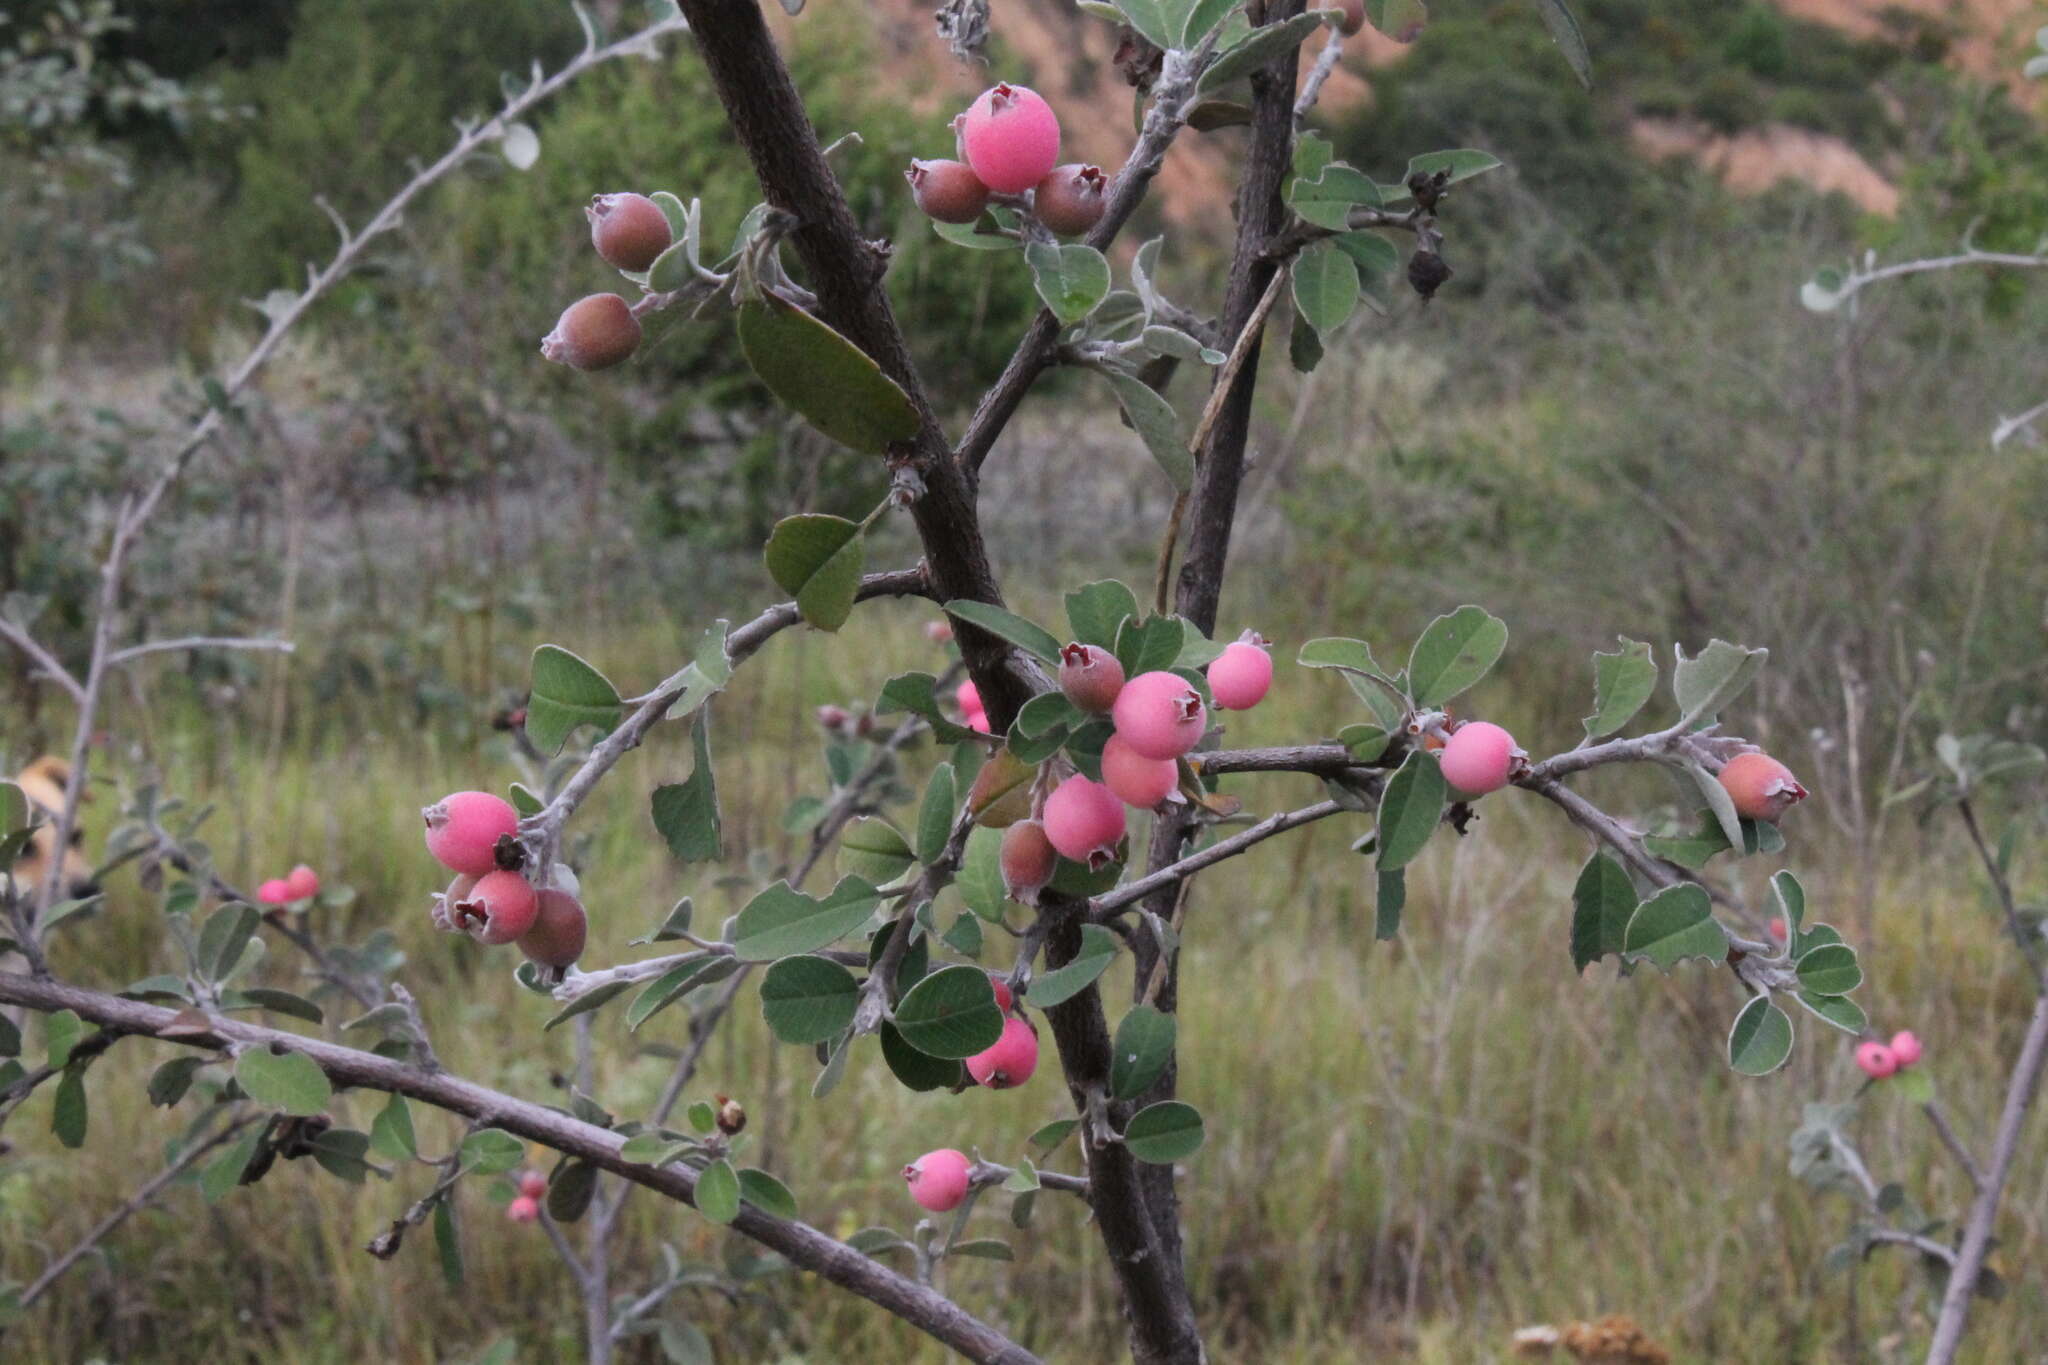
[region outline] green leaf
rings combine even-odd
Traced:
[[[237,902],[224,905],[209,917],[200,934],[196,964],[199,972],[209,980],[218,982],[228,977],[239,962],[243,951],[260,922],[261,915],[251,906]]]
[[[150,1102],[154,1107],[169,1107],[178,1103],[188,1091],[193,1079],[206,1059],[195,1056],[179,1056],[165,1061],[152,1072],[147,1089]]]
[[[774,395],[827,437],[860,452],[879,454],[916,436],[921,418],[903,390],[864,352],[821,320],[770,293],[741,304],[738,327],[742,349],[749,364]]]
[[[906,992],[895,1008],[893,1021],[904,1042],[921,1052],[942,1059],[963,1059],[992,1047],[1000,1038],[1005,1024],[988,975],[976,967],[954,966],[931,973]]]
[[[1735,809],[1732,797],[1713,774],[1708,773],[1699,762],[1687,760],[1683,766],[1706,801],[1708,811],[1718,826],[1729,848],[1743,847],[1745,840],[1742,820]]]
[[[1696,658],[1687,658],[1681,645],[1675,647],[1674,692],[1681,714],[1679,726],[1690,731],[1717,719],[1721,710],[1747,687],[1768,657],[1766,649],[1746,649],[1715,638]]]
[[[737,1173],[739,1194],[742,1199],[774,1217],[794,1220],[798,1215],[798,1207],[794,1196],[780,1180],[765,1171],[754,1168],[741,1168]]]
[[[1079,1119],[1062,1119],[1049,1122],[1035,1131],[1026,1139],[1027,1145],[1039,1149],[1044,1154],[1049,1154],[1079,1127]]]
[[[468,1134],[459,1147],[460,1162],[467,1171],[483,1175],[499,1174],[513,1169],[523,1162],[526,1151],[525,1143],[515,1135],[502,1129],[487,1127]]]
[[[1438,617],[1426,628],[1411,652],[1408,670],[1409,689],[1416,706],[1440,707],[1483,679],[1498,660],[1508,640],[1506,624],[1479,607],[1466,605],[1447,615]]]
[[[655,1015],[698,988],[730,976],[738,967],[732,958],[720,956],[696,958],[670,968],[641,991],[628,1008],[625,1019],[629,1032],[636,1032]]]
[[[418,1156],[417,1138],[408,1102],[403,1095],[392,1094],[372,1122],[370,1133],[371,1148],[387,1159],[395,1162],[413,1159]]]
[[[76,916],[99,907],[104,899],[103,895],[97,894],[83,899],[68,899],[52,905],[37,918],[38,929],[45,937],[60,924]]]
[[[1026,244],[1024,253],[1027,263],[1033,271],[1035,287],[1041,298],[1062,324],[1076,323],[1087,317],[1108,293],[1112,281],[1107,259],[1096,249],[1080,244],[1059,245],[1035,240]]]
[[[4,1014],[0,1012],[0,1057],[15,1057],[20,1054],[22,1041],[18,1028],[13,1021]]]
[[[1067,594],[1065,600],[1068,623],[1075,641],[1113,650],[1116,643],[1117,633],[1124,621],[1140,614],[1134,592],[1118,580],[1102,580],[1088,584]]]
[[[740,911],[733,930],[734,955],[742,962],[760,962],[813,951],[841,939],[863,925],[872,915],[881,898],[874,886],[859,877],[844,877],[822,901],[794,891],[786,882],[779,882],[760,893]]]
[[[1411,158],[1400,185],[1387,187],[1387,205],[1392,206],[1411,200],[1412,194],[1405,184],[1408,178],[1418,173],[1433,177],[1439,171],[1449,171],[1445,184],[1447,188],[1501,166],[1500,160],[1489,153],[1475,149],[1453,149],[1422,154]]]
[[[1437,760],[1419,751],[1412,751],[1384,787],[1378,814],[1378,867],[1383,870],[1395,870],[1404,867],[1420,853],[1440,823],[1448,789]]]
[[[1182,27],[1178,46],[1183,50],[1191,51],[1197,48],[1205,37],[1236,7],[1237,0],[1177,0],[1177,7],[1187,13]]]
[[[1654,693],[1659,672],[1649,644],[1618,637],[1621,649],[1613,654],[1595,653],[1593,657],[1596,675],[1596,710],[1584,723],[1587,739],[1598,739],[1618,732],[1630,722]]]
[[[85,1065],[67,1066],[62,1071],[54,1096],[52,1131],[65,1148],[77,1149],[83,1146],[87,1134],[89,1111],[87,1093],[84,1086]]]
[[[550,1031],[560,1024],[576,1016],[599,1008],[629,988],[633,982],[615,980],[603,984],[577,996],[543,1025],[543,1031]]]
[[[1074,959],[1063,966],[1045,973],[1030,984],[1027,998],[1030,1004],[1041,1009],[1049,1009],[1067,1000],[1089,986],[1107,969],[1117,952],[1117,942],[1113,933],[1102,926],[1089,924],[1081,927],[1082,942]]]
[[[1134,1005],[1119,1024],[1114,1040],[1110,1081],[1112,1095],[1119,1100],[1133,1100],[1144,1094],[1160,1077],[1172,1057],[1176,1034],[1175,1017],[1148,1004]]]
[[[600,1172],[596,1166],[580,1160],[566,1160],[558,1166],[549,1179],[546,1200],[547,1212],[559,1223],[568,1224],[578,1222],[587,1211],[597,1191]]]
[[[1428,22],[1428,12],[1421,0],[1365,0],[1366,17],[1375,29],[1399,43],[1405,44],[1413,42]]]
[[[1113,0],[1114,5],[1129,25],[1162,51],[1175,49],[1180,45],[1183,27],[1192,5],[1186,0]]]
[[[1150,1164],[1169,1164],[1190,1156],[1203,1145],[1204,1127],[1200,1113],[1193,1106],[1177,1101],[1166,1101],[1151,1105],[1133,1115],[1125,1129],[1124,1142],[1132,1157]]]
[[[1802,931],[1806,910],[1806,899],[1802,884],[1790,870],[1780,870],[1771,877],[1771,889],[1787,928],[1788,941],[1792,939]]]
[[[1797,998],[1802,1006],[1825,1022],[1853,1037],[1860,1037],[1868,1024],[1867,1014],[1855,1001],[1842,996],[1813,995],[1802,991]]]
[[[273,1051],[269,1046],[253,1046],[244,1050],[236,1059],[235,1074],[238,1084],[257,1103],[296,1116],[308,1116],[318,1113],[326,1107],[332,1097],[332,1086],[316,1062],[304,1053],[289,1050]]]
[[[324,1013],[316,1003],[294,993],[280,989],[252,986],[238,992],[240,999],[254,1006],[316,1024],[324,1022]]]
[[[950,1257],[969,1257],[1009,1262],[1015,1259],[1013,1250],[1005,1243],[997,1239],[974,1239],[950,1245],[946,1254]]]
[[[761,1005],[771,1031],[784,1042],[805,1045],[829,1041],[851,1024],[859,1001],[859,985],[849,969],[823,957],[802,955],[783,958],[770,966],[760,984]]]
[[[1334,163],[1325,167],[1314,177],[1296,176],[1286,186],[1285,199],[1303,220],[1332,232],[1343,233],[1349,229],[1350,214],[1356,206],[1377,207],[1382,203],[1382,192],[1379,186],[1360,171],[1344,163]],[[1331,248],[1350,258],[1350,251],[1330,243],[1316,243],[1305,249],[1297,259],[1306,261],[1312,253]],[[1300,286],[1297,282],[1297,302],[1300,297]]]
[[[1782,1066],[1790,1056],[1793,1040],[1793,1029],[1789,1017],[1764,994],[1752,998],[1736,1016],[1728,1038],[1727,1048],[1730,1066],[1738,1073],[1754,1077],[1766,1075]]]
[[[950,838],[958,799],[954,767],[949,763],[940,763],[934,771],[920,808],[915,851],[920,862],[930,865],[936,863],[943,855]]]
[[[1155,615],[1144,620],[1128,619],[1120,630],[1114,652],[1129,678],[1142,673],[1170,668],[1179,658],[1185,642],[1185,628],[1178,617]]]
[[[687,717],[724,688],[731,678],[732,666],[727,641],[729,622],[720,618],[701,635],[690,665],[684,671],[684,687],[663,718],[673,721]]]
[[[52,1069],[65,1067],[77,1044],[84,1037],[85,1027],[80,1015],[67,1008],[45,1017],[44,1028],[48,1064]]]
[[[1019,249],[1023,244],[1016,236],[1002,230],[1005,226],[1014,227],[1014,218],[1001,209],[991,209],[973,223],[965,224],[931,223],[934,232],[950,243],[971,249],[987,251],[1007,251]]]
[[[741,1191],[739,1179],[730,1162],[721,1159],[708,1164],[697,1176],[694,1201],[699,1211],[712,1221],[722,1225],[730,1224],[739,1214]]]
[[[1710,900],[1704,887],[1688,883],[1667,888],[1641,904],[1631,917],[1624,937],[1623,955],[1629,959],[1648,960],[1667,972],[1679,962],[1692,957],[1718,962],[1725,959],[1727,947],[1725,930],[1712,918]]]
[[[923,671],[892,676],[882,688],[874,709],[876,717],[906,712],[921,717],[930,725],[937,742],[944,744],[955,744],[967,738],[970,731],[948,719],[938,701],[936,677]]]
[[[1889,1083],[1894,1094],[1909,1103],[1926,1104],[1936,1098],[1932,1075],[1922,1068],[1913,1067],[1900,1070],[1891,1079]]]
[[[520,818],[528,818],[541,812],[545,804],[540,797],[522,783],[514,782],[509,785],[508,798]]]
[[[846,623],[855,602],[864,562],[862,526],[843,518],[824,514],[802,514],[782,519],[775,527],[763,552],[766,566],[774,582],[793,595],[804,621],[819,629],[834,633]]]
[[[910,1091],[922,1093],[952,1088],[966,1083],[967,1075],[962,1061],[933,1057],[914,1048],[904,1040],[893,1024],[885,1021],[878,1030],[883,1058],[891,1073]]]
[[[1377,725],[1367,724],[1354,724],[1343,727],[1339,732],[1338,739],[1350,752],[1352,758],[1358,763],[1373,763],[1382,757],[1391,743],[1392,737],[1387,730]]]
[[[1180,427],[1179,417],[1167,399],[1135,376],[1118,370],[1106,370],[1105,375],[1115,392],[1123,414],[1140,437],[1149,452],[1177,490],[1186,491],[1192,487],[1193,461]]]
[[[363,1184],[372,1170],[368,1161],[369,1137],[362,1132],[338,1127],[330,1127],[313,1138],[311,1145],[313,1157],[319,1166],[330,1174],[354,1184]]]
[[[1577,20],[1564,0],[1533,0],[1552,38],[1583,87],[1590,90],[1592,85],[1592,67],[1586,42]]]
[[[848,826],[841,836],[839,863],[842,869],[877,885],[886,885],[901,876],[915,861],[913,851],[902,835],[880,817],[863,817]]]
[[[1293,267],[1291,285],[1295,305],[1305,321],[1326,339],[1333,330],[1349,319],[1358,302],[1359,278],[1357,266],[1344,251],[1326,242],[1318,242],[1303,249]]]
[[[1846,944],[1836,943],[1817,946],[1803,953],[1796,961],[1795,968],[1803,992],[1819,995],[1843,996],[1855,990],[1863,983],[1863,976],[1855,950]]]
[[[13,835],[30,829],[33,822],[32,810],[24,792],[16,783],[9,781],[0,781],[0,835]]]
[[[1296,48],[1309,36],[1324,26],[1325,20],[1319,12],[1310,12],[1276,23],[1270,23],[1253,28],[1245,38],[1225,50],[1197,81],[1197,92],[1206,92],[1216,89],[1241,76],[1246,76]],[[1296,170],[1300,172],[1302,163],[1297,159]]]
[[[1377,871],[1375,930],[1374,938],[1378,941],[1393,940],[1399,933],[1406,897],[1405,871],[1399,868],[1382,868]]]
[[[699,1144],[665,1131],[651,1130],[638,1133],[624,1143],[619,1152],[620,1158],[633,1164],[661,1167],[699,1149]]]
[[[202,1195],[208,1203],[216,1203],[239,1185],[242,1175],[257,1151],[262,1131],[259,1127],[246,1133],[205,1166],[199,1180]]]
[[[1650,836],[1643,840],[1645,849],[1654,855],[1695,871],[1703,869],[1712,857],[1731,848],[1727,834],[1713,810],[1703,810],[1698,813],[1700,822],[1693,831],[1680,835]],[[1782,834],[1771,823],[1742,820],[1739,824],[1743,840],[1742,856],[1782,851],[1784,845]]]
[[[526,734],[543,753],[557,753],[573,731],[584,725],[594,726],[602,733],[609,733],[618,723],[622,713],[621,698],[610,680],[577,655],[549,643],[536,648],[531,662],[531,690],[527,707]]]
[[[444,1280],[449,1286],[460,1287],[464,1279],[464,1269],[459,1236],[451,1201],[446,1195],[435,1202],[432,1223],[438,1258]]]
[[[690,776],[682,783],[657,786],[650,800],[652,821],[673,855],[685,863],[715,861],[722,857],[722,825],[709,740],[709,710],[700,712],[691,725],[694,765]]]
[[[1603,956],[1623,953],[1627,927],[1639,903],[1633,884],[1620,864],[1606,853],[1596,853],[1589,859],[1576,882],[1573,893],[1574,909],[1570,946],[1574,967],[1580,972]]]
[[[1409,708],[1386,671],[1379,666],[1365,642],[1337,637],[1323,637],[1305,642],[1297,654],[1297,662],[1303,667],[1338,670],[1356,694],[1372,711],[1381,728],[1389,733],[1398,731],[1407,718]]]
[[[956,884],[968,909],[977,916],[993,923],[1002,921],[1007,893],[1000,866],[1001,831],[992,828],[978,826],[969,835]]]
[[[957,619],[981,628],[1015,645],[1044,662],[1058,666],[1060,642],[1042,627],[1000,607],[969,599],[955,599],[945,604],[944,611]]]

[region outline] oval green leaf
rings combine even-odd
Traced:
[[[1738,1073],[1754,1077],[1766,1075],[1783,1065],[1790,1055],[1793,1041],[1793,1029],[1789,1017],[1766,996],[1759,995],[1751,999],[1736,1016],[1728,1038],[1727,1048],[1730,1065]]]
[[[531,665],[531,686],[526,719],[526,735],[543,753],[555,754],[574,730],[583,725],[595,726],[601,733],[609,733],[618,723],[622,710],[620,695],[606,677],[580,657],[556,645],[545,644],[535,649]]]
[[[858,451],[883,454],[891,444],[912,440],[920,427],[919,415],[905,393],[870,357],[827,324],[772,294],[742,304],[739,314],[739,334],[745,359],[773,393],[823,434]]]
[[[822,514],[801,514],[778,521],[764,549],[764,563],[775,582],[794,597],[801,616],[809,625],[830,632],[837,631],[847,621],[857,596],[864,560],[864,544],[860,525],[841,517]]]
[[[1138,1004],[1119,1023],[1114,1042],[1110,1082],[1113,1097],[1125,1100],[1136,1099],[1156,1082],[1172,1057],[1176,1033],[1175,1017],[1147,1004]]]
[[[731,1223],[738,1215],[741,1196],[740,1183],[736,1172],[728,1161],[721,1159],[708,1164],[697,1176],[694,1200],[699,1211],[714,1222],[723,1225]]]
[[[762,1009],[771,1031],[784,1042],[802,1045],[830,1041],[851,1023],[859,1001],[858,981],[846,967],[823,957],[801,955],[784,958],[770,965],[759,986]]]
[[[332,1096],[331,1083],[315,1061],[303,1053],[292,1051],[275,1052],[266,1047],[249,1047],[236,1060],[235,1077],[242,1089],[259,1104],[297,1116],[310,1116],[325,1108]]]
[[[954,965],[928,975],[903,996],[895,1008],[893,1022],[903,1041],[928,1056],[949,1060],[963,1059],[990,1048],[1000,1038],[1004,1025],[1003,1013],[996,1003],[989,976],[978,968]]]
[[[1201,1148],[1205,1137],[1203,1120],[1198,1110],[1183,1102],[1167,1101],[1149,1106],[1133,1116],[1127,1125],[1124,1136],[1125,1146],[1134,1158],[1152,1164],[1168,1164],[1186,1158]]]
[[[1379,868],[1384,871],[1402,868],[1421,852],[1439,825],[1449,789],[1436,760],[1418,750],[1412,752],[1384,787],[1378,814]]]
[[[1630,919],[1624,938],[1624,956],[1631,959],[1646,959],[1667,972],[1683,959],[1696,958],[1718,961],[1725,959],[1727,948],[1726,933],[1712,916],[1710,900],[1705,888],[1689,883],[1667,888],[1638,907]]]

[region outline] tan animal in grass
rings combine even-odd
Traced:
[[[57,897],[81,899],[97,894],[98,888],[92,877],[92,868],[84,853],[85,832],[81,823],[75,823],[62,850],[55,849],[57,813],[62,809],[71,771],[68,763],[59,758],[46,756],[30,763],[14,780],[44,819],[10,871],[18,892],[33,898],[41,895],[53,858],[60,864],[60,879],[57,886]]]

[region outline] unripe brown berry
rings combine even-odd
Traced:
[[[1060,235],[1079,235],[1087,232],[1101,219],[1106,203],[1107,177],[1095,166],[1073,163],[1055,167],[1035,188],[1034,207],[1039,221],[1050,230]]]
[[[596,194],[587,209],[593,246],[605,261],[622,271],[643,272],[672,244],[673,232],[666,215],[654,201],[636,193]]]
[[[1099,647],[1071,642],[1060,650],[1059,684],[1067,700],[1083,711],[1104,714],[1111,710],[1125,682],[1125,671],[1114,655]]]
[[[1362,30],[1366,21],[1366,14],[1364,0],[1336,0],[1324,7],[1334,10],[1339,14],[1338,29],[1345,36],[1354,36]]]
[[[550,888],[538,892],[536,913],[532,926],[516,940],[518,947],[526,957],[542,966],[559,969],[572,965],[581,955],[587,938],[587,915],[577,896],[568,891]]]
[[[987,204],[990,191],[968,166],[959,161],[938,159],[934,160],[913,160],[905,175],[919,209],[937,221],[954,224],[968,224],[977,221]]]
[[[1056,868],[1057,854],[1041,822],[1026,819],[1010,825],[1001,838],[999,862],[1007,893],[1021,904],[1035,904],[1039,892],[1050,880]]]
[[[543,339],[540,350],[544,358],[583,371],[600,371],[622,363],[633,353],[642,338],[641,326],[625,299],[615,293],[589,295],[565,308],[553,330]]]

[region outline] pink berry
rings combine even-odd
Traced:
[[[1858,1045],[1855,1051],[1856,1064],[1873,1080],[1889,1077],[1899,1069],[1900,1061],[1891,1048],[1882,1043],[1868,1040]]]
[[[1247,632],[1246,637],[1227,645],[1220,656],[1209,665],[1206,676],[1216,705],[1219,709],[1246,710],[1258,704],[1267,694],[1273,678],[1273,662],[1262,641],[1255,633]]]
[[[927,639],[935,643],[949,643],[954,639],[953,627],[947,621],[932,621],[925,624],[924,631]]]
[[[1012,898],[1026,905],[1036,904],[1037,894],[1050,880],[1056,867],[1057,853],[1046,832],[1044,824],[1033,820],[1020,820],[1008,826],[1001,837],[999,861],[1006,889]]]
[[[1041,224],[1056,234],[1074,236],[1086,233],[1100,221],[1106,207],[1108,179],[1097,166],[1074,163],[1054,167],[1036,186],[1033,197],[1034,210]]]
[[[985,706],[972,679],[962,682],[955,691],[954,698],[956,704],[965,716],[977,713],[985,713]]]
[[[1788,937],[1788,927],[1783,917],[1774,917],[1769,921],[1768,930],[1769,934],[1772,939],[1781,943],[1786,942]]]
[[[1045,100],[1027,87],[999,84],[982,93],[966,111],[958,127],[966,158],[976,176],[992,190],[1003,193],[1020,193],[1038,184],[1056,165],[1061,137],[1057,118]]]
[[[1923,1053],[1922,1043],[1912,1031],[1901,1031],[1894,1035],[1888,1045],[1900,1068],[1910,1067],[1919,1061]]]
[[[990,981],[998,1007],[1006,1013],[1012,1009],[1014,1002],[1014,995],[1006,979],[991,974]]]
[[[989,190],[969,166],[958,161],[940,160],[913,160],[905,175],[918,208],[936,221],[952,224],[969,224],[977,220],[987,206]]]
[[[1726,763],[1719,774],[1719,781],[1731,798],[1738,814],[1745,818],[1775,823],[1797,802],[1809,795],[1783,763],[1760,752],[1737,754]]]
[[[520,1175],[518,1183],[520,1195],[537,1201],[544,1196],[548,1187],[547,1177],[538,1171],[529,1170]]]
[[[1116,733],[1139,755],[1154,759],[1173,759],[1192,751],[1206,730],[1206,711],[1199,693],[1184,679],[1169,671],[1152,671],[1129,680],[1112,707]]]
[[[542,340],[540,350],[545,360],[566,364],[580,371],[599,371],[622,363],[636,350],[642,335],[641,325],[625,300],[615,293],[603,293],[587,296],[566,307],[552,331]]]
[[[1092,645],[1069,643],[1060,652],[1059,684],[1068,701],[1083,711],[1108,714],[1125,682],[1125,672],[1120,662],[1109,652]]]
[[[956,1209],[966,1196],[970,1182],[970,1160],[957,1149],[938,1149],[927,1153],[902,1169],[912,1198],[925,1210],[944,1213]]]
[[[1489,722],[1468,722],[1457,729],[1445,744],[1440,756],[1442,771],[1447,782],[1462,798],[1473,799],[1501,789],[1507,784],[1515,760],[1523,754],[1508,731]]]
[[[1064,780],[1045,802],[1042,819],[1046,836],[1059,854],[1096,870],[1114,860],[1118,842],[1123,838],[1126,826],[1125,807],[1109,789],[1078,774]]]
[[[476,791],[456,792],[423,810],[428,851],[449,870],[480,877],[497,869],[495,848],[500,837],[517,833],[518,813],[509,803],[491,793]]]
[[[285,881],[292,900],[308,899],[318,894],[320,887],[319,877],[309,865],[301,864],[293,868]]]
[[[964,715],[964,720],[969,729],[985,734],[992,733],[992,725],[984,709],[976,709]]]
[[[451,904],[451,915],[455,923],[484,944],[498,945],[515,942],[532,928],[538,914],[538,894],[519,872],[493,871],[481,877],[467,895]]]
[[[514,1223],[529,1224],[536,1222],[540,1214],[540,1204],[536,1197],[523,1194],[510,1201],[506,1208],[506,1217]]]
[[[256,893],[256,898],[260,903],[270,905],[279,905],[288,903],[293,898],[290,892],[288,880],[282,879],[268,879],[260,884]]]
[[[819,706],[815,714],[820,727],[831,732],[839,732],[845,730],[851,720],[850,714],[844,707],[828,704]]]
[[[591,240],[599,255],[609,264],[623,271],[637,272],[646,271],[674,239],[668,218],[653,200],[636,193],[596,194],[586,211],[591,227]]]
[[[573,893],[553,888],[539,891],[532,925],[516,940],[523,955],[542,966],[559,969],[572,965],[581,955],[587,938],[587,917],[584,907]]]
[[[1158,806],[1178,787],[1179,767],[1176,759],[1152,759],[1139,754],[1119,735],[1112,735],[1106,744],[1101,757],[1102,783],[1120,800],[1133,807],[1148,809]]]
[[[1034,1073],[1038,1062],[1039,1045],[1036,1030],[1027,1020],[1013,1016],[1006,1020],[1001,1038],[990,1048],[966,1059],[967,1070],[976,1083],[997,1091],[1025,1084]]]

